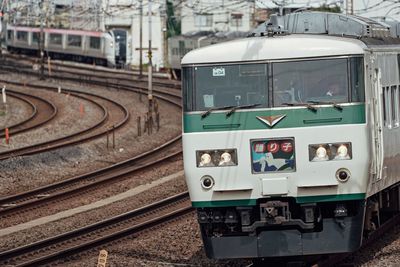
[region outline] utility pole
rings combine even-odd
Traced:
[[[148,0],[148,21],[149,27],[148,32],[149,36],[148,37],[149,41],[148,54],[149,59],[148,68],[148,96],[149,120],[152,121],[152,102],[153,98],[152,91],[152,23],[151,19],[152,17],[151,0]]]
[[[40,56],[41,60],[40,73],[40,80],[44,80],[45,79],[44,74],[44,13],[43,0],[41,0],[40,5],[39,3],[40,9]]]
[[[143,28],[142,30],[143,26],[143,4],[142,0],[140,0],[140,19],[139,23],[140,27],[139,32],[139,68],[139,78],[141,78],[143,74],[142,71],[142,66],[143,62],[142,61],[142,52],[143,46],[142,48]]]
[[[164,6],[163,11],[162,22],[163,44],[163,67],[166,69],[168,65],[168,51],[167,32],[167,21],[168,17],[167,8],[167,1],[164,1]]]

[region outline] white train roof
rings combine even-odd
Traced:
[[[236,40],[213,45],[191,51],[183,57],[182,64],[197,64],[217,62],[235,62],[248,61],[269,60],[288,59],[346,55],[363,54],[367,46],[362,41],[355,39],[322,35],[291,34],[292,35],[276,35],[273,37],[254,37]]]

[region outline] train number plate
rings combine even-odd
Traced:
[[[291,172],[295,171],[295,147],[294,138],[287,138],[283,139],[271,139],[251,140],[252,173],[256,173],[281,172]]]

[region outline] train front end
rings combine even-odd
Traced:
[[[182,75],[184,100],[183,129],[184,169],[192,204],[196,208],[202,236],[207,256],[213,258],[245,258],[278,257],[347,252],[357,249],[361,243],[365,210],[365,194],[367,185],[370,141],[368,136],[366,116],[363,46],[361,42],[334,37],[290,36],[250,38],[204,48],[189,53],[182,61],[183,70]],[[293,43],[299,44],[294,51],[291,47]]]

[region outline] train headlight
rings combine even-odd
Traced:
[[[315,154],[312,160],[313,161],[325,161],[329,159],[329,158],[327,154],[327,149],[323,146],[321,146],[316,149]]]
[[[232,157],[230,153],[226,152],[225,152],[221,154],[220,162],[219,162],[218,166],[225,166],[234,165],[232,161]]]
[[[200,160],[199,166],[201,166],[201,167],[210,165],[211,161],[211,157],[210,154],[206,153],[205,153],[201,155]]]
[[[236,149],[225,149],[221,150],[206,150],[196,151],[196,166],[199,167],[217,167],[230,166],[234,166],[238,165],[237,158],[237,154]]]
[[[346,159],[350,159],[350,156],[349,155],[347,146],[343,144],[341,144],[337,149],[336,154],[334,158],[335,160]]]
[[[309,160],[313,162],[321,161],[340,160],[348,160],[352,159],[352,152],[351,143],[349,142],[347,143],[335,143],[317,144],[309,145]]]

